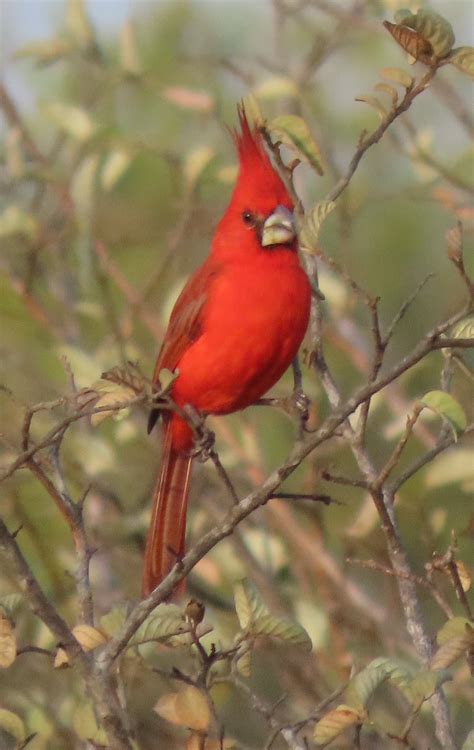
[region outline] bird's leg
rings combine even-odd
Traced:
[[[215,434],[205,426],[205,415],[201,414],[196,408],[191,405],[186,405],[183,410],[188,418],[193,429],[194,435],[194,444],[191,455],[203,462],[207,461],[211,456],[214,450],[215,438]]]

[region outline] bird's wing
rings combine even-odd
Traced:
[[[210,287],[213,280],[219,273],[219,268],[213,263],[206,262],[195,272],[185,285],[174,306],[164,340],[155,365],[153,376],[153,384],[159,388],[159,374],[165,368],[172,371],[178,366],[181,358],[190,345],[198,339],[202,332],[204,314]],[[154,409],[150,414],[148,429],[151,431],[158,417],[158,411]]]

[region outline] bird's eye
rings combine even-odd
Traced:
[[[244,211],[242,214],[242,218],[245,224],[251,226],[256,222],[252,213],[248,211]]]

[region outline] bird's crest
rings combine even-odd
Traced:
[[[286,205],[291,205],[291,200],[281,179],[274,167],[264,145],[264,140],[258,126],[249,124],[248,118],[243,104],[239,104],[238,111],[240,130],[233,130],[233,136],[239,157],[240,167],[239,177],[234,191],[239,192],[239,187],[243,185],[248,192],[250,185],[259,186],[260,190],[270,193],[274,193],[277,201]]]

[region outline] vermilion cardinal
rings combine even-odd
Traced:
[[[179,373],[170,390],[173,400],[182,409],[188,405],[202,414],[226,414],[250,406],[275,384],[293,360],[303,339],[308,323],[311,293],[309,281],[299,262],[292,201],[281,179],[272,166],[259,131],[249,126],[244,110],[239,108],[240,132],[234,134],[240,165],[239,176],[228,208],[216,230],[208,258],[187,282],[174,307],[154,371],[153,382],[159,388],[159,372],[164,368]],[[175,413],[163,412],[162,459],[153,497],[152,518],[147,540],[142,585],[143,595],[148,595],[170,571],[184,553],[187,501],[192,461],[193,431],[187,422]],[[157,420],[158,410],[150,414],[149,432]]]

